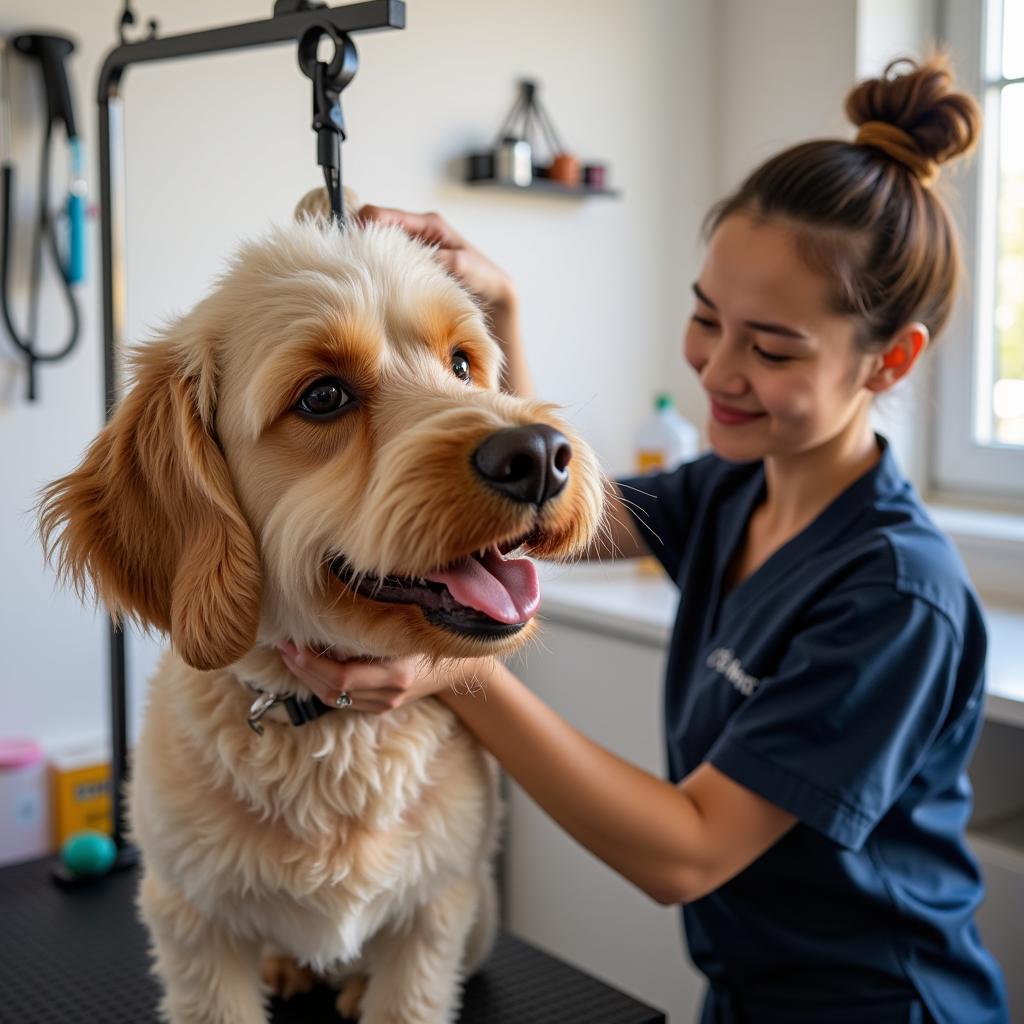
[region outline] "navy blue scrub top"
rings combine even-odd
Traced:
[[[665,724],[671,780],[677,782],[704,762],[800,819],[788,834],[735,878],[682,910],[691,957],[711,982],[711,1000],[770,1012],[770,1020],[913,1020],[920,1015],[886,1016],[884,1009],[918,1000],[942,1024],[1006,1024],[1008,1017],[1000,968],[982,945],[972,919],[983,893],[979,870],[964,841],[972,794],[965,772],[982,722],[986,633],[979,605],[959,557],[930,519],[880,437],[881,459],[805,528],[730,592],[723,591],[728,567],[765,492],[763,463],[730,463],[710,454],[673,472],[622,481],[640,532],[681,592],[670,648],[665,696]],[[821,1017],[841,1007],[863,1008],[864,1016]],[[716,1019],[768,1020],[754,1014]]]

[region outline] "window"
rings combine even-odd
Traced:
[[[956,207],[962,227],[969,280],[950,331],[938,342],[939,377],[934,476],[942,490],[1024,498],[1024,0],[945,0],[944,33],[952,50],[958,83],[978,96],[986,117],[978,156],[964,173],[955,175]]]

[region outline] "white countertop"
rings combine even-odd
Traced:
[[[656,572],[642,573],[636,562],[624,561],[583,563],[569,567],[538,563],[542,593],[541,614],[553,620],[616,635],[625,639],[661,646],[667,645],[674,619],[678,592],[659,567]]]
[[[1024,727],[1024,609],[986,607],[986,614],[989,630],[989,646],[986,715],[991,720]]]
[[[541,615],[550,620],[644,644],[664,647],[668,642],[675,613],[677,590],[661,573],[644,575],[633,561],[602,563],[585,563],[570,567],[540,565],[542,597]],[[990,645],[989,649],[986,715],[988,719],[1024,728],[1024,609],[986,606]]]

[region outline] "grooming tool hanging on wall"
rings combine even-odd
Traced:
[[[0,241],[0,299],[4,323],[12,341],[27,362],[27,398],[31,401],[37,397],[36,364],[61,360],[69,354],[78,340],[80,329],[79,308],[72,286],[83,281],[85,269],[85,189],[81,146],[77,131],[64,59],[74,51],[74,43],[63,36],[25,33],[0,42],[0,81],[4,121],[2,179],[3,232]],[[24,334],[18,330],[11,312],[9,287],[12,255],[15,176],[11,146],[11,98],[8,59],[9,48],[38,63],[44,82],[45,105],[43,142],[39,166],[38,202],[30,256],[27,322]],[[68,328],[63,346],[39,351],[39,316],[45,247],[55,267],[68,310]],[[63,246],[57,232],[62,218],[50,206],[51,155],[54,123],[62,122],[69,151],[69,184],[63,212],[66,237]]]

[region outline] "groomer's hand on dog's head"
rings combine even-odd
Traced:
[[[474,657],[510,651],[529,636],[538,601],[536,574],[529,560],[511,553],[570,558],[592,539],[601,513],[602,481],[594,456],[548,406],[498,392],[501,355],[474,300],[432,257],[430,250],[393,225],[348,223],[341,231],[324,218],[323,192],[300,203],[301,220],[242,246],[210,295],[137,352],[127,394],[77,470],[48,487],[41,503],[42,534],[62,573],[82,589],[91,584],[110,610],[167,632],[180,657],[195,667],[211,668],[235,662],[255,646],[291,641],[320,650],[340,648],[366,656]]]
[[[509,275],[459,233],[441,215],[431,212],[421,213],[367,204],[359,208],[356,216],[361,224],[395,225],[401,228],[412,237],[432,247],[435,260],[473,294],[486,310],[492,312],[508,306],[515,299],[515,287]]]

